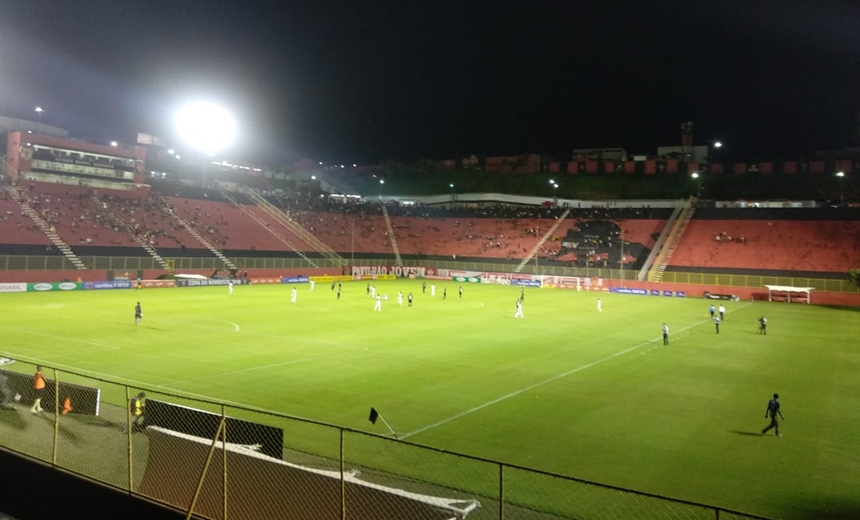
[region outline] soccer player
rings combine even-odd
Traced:
[[[41,404],[42,399],[45,395],[46,382],[42,373],[42,366],[37,366],[36,372],[34,375],[34,389],[36,397],[33,405],[31,408],[31,412],[35,414],[43,411]]]
[[[233,293],[233,283],[232,279],[228,281],[229,295],[232,295]]]
[[[402,291],[399,291],[398,294],[398,306],[401,307],[402,307],[403,303],[403,296]]]
[[[524,302],[524,287],[521,287],[521,294],[519,299]]]
[[[135,324],[139,327],[142,320],[142,311],[140,303],[141,302],[137,302],[135,308]]]
[[[332,281],[331,286],[331,291],[334,291],[335,289],[335,281]]]
[[[407,297],[408,303],[408,307],[410,307],[410,309],[413,305],[413,296],[411,292],[410,292]]]
[[[522,301],[517,299],[516,304],[516,308],[515,319],[519,318],[523,318],[524,320],[524,316],[522,306]]]
[[[313,291],[314,291],[315,285],[315,281],[313,280],[309,280],[310,286],[310,290]]]
[[[716,309],[714,305],[711,305],[709,309],[711,319],[714,319]]]
[[[662,327],[663,345],[665,346],[669,345],[669,329],[666,323],[663,323]]]
[[[446,300],[447,296],[447,288],[446,286],[443,290],[443,300]]]
[[[431,284],[431,297],[435,297],[436,287],[435,283]]]
[[[426,294],[426,281],[424,282],[422,282],[422,294]]]
[[[293,287],[291,293],[291,298],[290,302],[291,304],[295,304],[297,300],[297,291],[296,287]]]
[[[342,286],[338,285],[337,290],[337,299],[339,300],[341,296],[341,287]]]
[[[770,425],[763,429],[761,433],[764,435],[771,429],[775,429],[776,436],[781,437],[779,429],[779,423],[777,416],[783,420],[785,419],[781,413],[780,407],[779,396],[776,392],[768,403],[765,417],[771,419]]]
[[[761,316],[758,321],[759,321],[759,334],[762,335],[767,335],[766,329],[767,327],[767,319],[763,316]]]
[[[602,303],[600,298],[598,298],[597,301],[597,308],[598,312],[602,312]]]
[[[717,316],[715,316],[714,319],[716,334],[718,334],[719,336],[720,330],[720,318]]]
[[[372,299],[376,297],[376,292],[375,285],[371,285],[370,288],[370,296]]]
[[[463,291],[463,289],[461,285],[459,288],[459,298],[462,299]]]
[[[375,305],[373,310],[381,312],[381,296],[377,295]]]
[[[721,320],[724,320],[724,315],[726,310],[724,306],[724,305],[721,304],[719,307],[719,315]]]

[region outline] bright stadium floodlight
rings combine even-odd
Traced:
[[[110,144],[112,147],[116,147],[118,146],[118,142],[116,141],[111,141]]]
[[[175,120],[179,135],[190,145],[198,150],[211,155],[227,147],[233,142],[236,132],[236,124],[230,113],[222,107],[207,102],[195,102],[184,106],[177,112]]]
[[[34,110],[35,112],[39,113],[43,112],[43,110],[40,106],[36,106]]]
[[[836,176],[840,178],[844,177],[845,173],[841,171],[836,173]]]
[[[380,181],[379,181],[381,185],[385,184],[385,183],[384,179],[380,179]]]
[[[555,182],[552,178],[551,180],[550,178],[549,183],[551,185],[555,184]]]
[[[722,143],[719,141],[715,141],[714,143],[714,147],[716,148],[720,148],[722,147]]]
[[[174,155],[175,154],[175,150],[171,148],[172,149],[168,149],[167,153],[171,155]]]
[[[693,179],[697,179],[699,178],[699,174],[697,172],[693,172],[691,175],[691,176]]]
[[[316,180],[317,177],[314,175],[312,175],[311,178],[311,180]]]

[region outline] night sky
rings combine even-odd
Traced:
[[[172,113],[186,100],[213,99],[230,108],[240,123],[240,138],[226,156],[271,163],[307,157],[330,162],[373,163],[385,159],[449,158],[473,153],[504,154],[535,152],[566,159],[572,148],[622,146],[632,153],[654,153],[657,145],[678,145],[680,121],[694,120],[697,144],[720,138],[726,159],[801,157],[815,150],[857,146],[860,87],[860,2],[799,2],[791,0],[602,2],[550,1],[327,2],[180,0],[164,1],[0,0],[0,98],[3,114],[36,118],[31,107],[44,106],[43,121],[70,129],[76,137],[132,143],[138,130],[170,137]]]

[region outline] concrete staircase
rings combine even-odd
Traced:
[[[238,267],[223,254],[220,250],[215,247],[207,240],[189,223],[179,216],[179,214],[170,209],[170,206],[164,198],[159,196],[159,200],[163,207],[163,211],[178,223],[184,227],[192,236],[206,248],[208,249],[230,269],[238,269]]]
[[[11,198],[17,202],[21,209],[37,226],[48,238],[64,255],[77,270],[86,270],[87,268],[77,255],[73,252],[71,248],[51,227],[26,201],[22,199],[18,190],[10,186],[4,186],[5,191],[9,194]]]
[[[402,260],[397,243],[396,238],[391,221],[390,217],[387,211],[386,205],[382,203],[382,211],[387,228],[388,234],[395,257],[395,266],[403,266]]]
[[[648,274],[648,280],[658,282],[662,281],[662,276],[672,256],[682,237],[685,230],[693,216],[695,210],[692,206],[692,199],[683,208],[670,233],[666,240],[666,246],[662,249]]]
[[[324,243],[313,235],[283,212],[253,190],[247,190],[245,193],[260,209],[268,214],[278,222],[288,229],[324,258],[330,262],[334,267],[343,267],[348,265],[348,261],[337,253]]]
[[[146,242],[140,235],[135,232],[134,228],[109,208],[107,208],[107,203],[96,196],[92,197],[97,203],[102,204],[108,209],[108,214],[114,224],[124,231],[160,265],[164,269],[169,273],[173,275],[173,268],[164,258],[159,255],[155,248]]]
[[[568,208],[557,220],[555,224],[548,230],[522,261],[515,269],[515,273],[520,273],[528,263],[539,251],[541,246],[549,239],[550,239],[570,213],[572,208]]]
[[[264,228],[276,238],[305,260],[313,267],[318,268],[318,264],[311,259],[302,251],[295,247],[295,245],[282,235],[270,225],[251,210],[245,205],[239,204],[228,192],[222,192],[222,195],[240,210],[244,214],[248,216],[262,227]]]

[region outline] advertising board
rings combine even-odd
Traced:
[[[84,290],[99,290],[122,289],[130,289],[133,285],[131,281],[123,280],[117,280],[113,281],[84,282]]]
[[[281,279],[281,283],[288,284],[303,283],[307,283],[311,280],[306,276],[294,276],[292,277],[284,277]]]
[[[541,283],[540,280],[530,280],[516,279],[512,279],[510,284],[514,286],[535,287],[541,287]]]
[[[480,277],[466,276],[452,276],[452,280],[456,282],[469,283],[482,283],[482,279]]]
[[[41,283],[26,283],[26,292],[38,292],[82,290],[84,283],[67,282],[43,282]]]
[[[140,283],[140,288],[172,288],[177,286],[177,282],[174,280],[142,280]]]
[[[371,278],[354,278],[357,277],[366,277],[382,275],[392,275],[398,278],[404,277],[419,278],[423,278],[427,276],[433,276],[437,275],[435,268],[411,266],[348,266],[343,269],[343,275],[351,276],[355,279],[373,279]]]
[[[0,283],[0,293],[23,292],[27,291],[27,283]]]
[[[283,283],[283,277],[255,277],[250,279],[250,284],[254,285],[257,284],[279,284]]]

